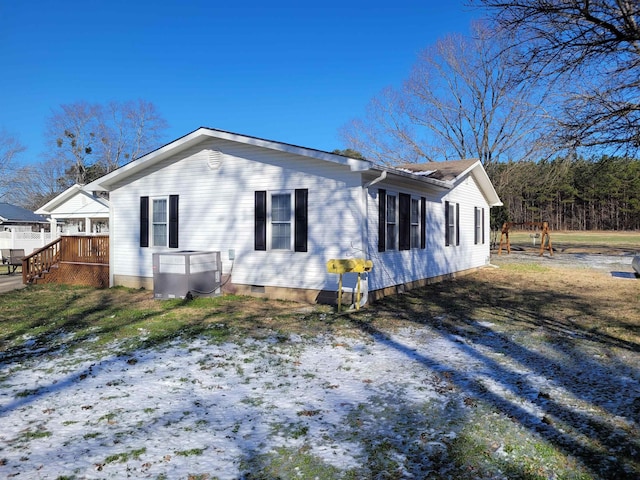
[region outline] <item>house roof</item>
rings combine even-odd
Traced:
[[[405,169],[415,173],[429,172],[429,177],[432,178],[445,181],[453,181],[461,175],[465,173],[477,163],[478,163],[478,159],[469,159],[465,160],[461,160],[441,162],[430,162],[419,164],[405,164],[397,166],[398,169]]]
[[[351,171],[366,171],[373,165],[371,161],[351,158],[323,151],[265,139],[205,127],[201,127],[196,130],[147,154],[142,156],[85,186],[86,191],[108,191],[110,186],[130,176],[194,145],[207,138],[217,138],[299,155],[344,165],[349,167]]]
[[[0,202],[0,223],[48,223],[46,219],[40,215],[38,215],[33,212],[19,206],[3,202]]]
[[[109,208],[109,201],[103,198],[93,196],[88,192],[84,190],[82,185],[76,184],[70,187],[36,210],[35,213],[39,214],[48,215],[52,213],[57,208],[72,198],[76,195],[85,195],[98,204],[103,207]],[[89,206],[85,206],[80,209],[82,210],[91,211],[96,209]]]
[[[468,174],[472,175],[478,183],[485,195],[489,206],[501,206],[502,204],[496,191],[493,185],[481,163],[478,159],[466,159],[462,160],[439,162],[429,162],[418,164],[405,164],[397,166],[396,170],[406,172],[413,175],[424,176],[429,179],[449,185],[451,189],[457,182]]]
[[[85,191],[109,191],[113,185],[147,168],[208,138],[217,138],[294,154],[343,165],[354,171],[364,172],[369,171],[384,172],[385,176],[389,174],[429,184],[446,189],[451,189],[461,176],[471,172],[479,183],[491,206],[502,205],[481,163],[477,160],[466,160],[405,165],[397,167],[388,167],[376,165],[371,161],[352,158],[319,150],[206,127],[201,127],[192,132],[149,153],[144,155],[85,186]]]

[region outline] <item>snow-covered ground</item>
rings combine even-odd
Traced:
[[[348,338],[325,336],[309,339],[294,335],[218,345],[201,339],[175,342],[163,349],[140,351],[128,356],[110,356],[108,347],[100,358],[82,352],[40,357],[29,337],[24,338],[27,362],[0,364],[0,478],[179,478],[208,474],[210,478],[239,479],[266,454],[286,449],[310,455],[335,472],[359,468],[372,461],[372,450],[384,448],[401,471],[402,478],[428,478],[430,470],[444,467],[437,463],[437,451],[449,448],[463,428],[454,416],[472,415],[477,402],[487,402],[525,431],[552,442],[556,435],[563,450],[579,444],[594,421],[611,432],[611,443],[604,442],[604,453],[615,461],[617,436],[626,440],[625,455],[629,452],[629,437],[638,441],[638,408],[640,404],[639,350],[611,348],[604,364],[574,354],[561,358],[557,349],[530,351],[498,332],[490,321],[476,324],[477,337],[420,325],[386,334],[376,332]],[[494,455],[509,458],[503,444],[497,443]]]

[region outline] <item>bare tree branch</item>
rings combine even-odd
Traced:
[[[3,129],[0,129],[0,197],[7,201],[5,198],[11,185],[9,178],[12,168],[13,168],[16,157],[26,149],[16,138]]]
[[[128,162],[156,146],[167,125],[153,104],[142,100],[125,102],[112,102],[107,105],[91,104],[85,102],[63,105],[49,117],[47,132],[50,148],[48,155],[49,160],[54,160],[65,166],[68,173],[66,182],[67,186],[76,183],[83,184]]]
[[[563,111],[557,122],[558,141],[568,147],[608,147],[615,153],[634,154],[640,149],[640,116],[638,112],[640,104],[640,3],[636,0],[474,0],[490,10],[500,27],[511,33],[512,43],[521,53],[518,62],[522,70],[535,78],[553,80],[563,91]]]
[[[538,155],[549,146],[544,141],[544,128],[548,123],[549,116],[543,107],[546,98],[542,89],[530,82],[525,83],[519,69],[513,67],[513,51],[499,42],[499,38],[482,23],[473,24],[473,38],[456,35],[446,36],[420,55],[409,78],[405,82],[401,90],[387,89],[370,103],[366,119],[353,122],[341,132],[348,145],[370,157],[388,164],[478,157],[485,165],[506,159],[522,160]]]

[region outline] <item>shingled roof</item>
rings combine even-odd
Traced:
[[[427,176],[434,179],[446,181],[452,181],[473,166],[479,161],[476,159],[468,159],[466,160],[462,160],[438,162],[430,162],[417,164],[415,163],[399,165],[394,168],[409,171],[413,173],[424,172],[432,172]]]
[[[22,223],[48,223],[45,217],[36,214],[24,208],[4,202],[0,202],[0,224],[5,223],[11,224]]]

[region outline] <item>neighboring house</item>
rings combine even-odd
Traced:
[[[22,207],[3,202],[0,202],[0,231],[16,230],[17,231],[30,231],[34,229],[38,230],[48,224],[47,219],[37,214]]]
[[[35,213],[49,216],[54,227],[53,231],[59,231],[64,234],[93,233],[108,233],[109,217],[109,201],[84,190],[81,185],[75,184],[39,208]]]
[[[364,257],[373,261],[373,270],[365,275],[362,288],[375,298],[489,264],[489,207],[502,205],[481,163],[475,160],[411,165],[398,168],[378,166],[366,161],[278,142],[202,127],[86,185],[85,190],[110,192],[110,285],[153,288],[153,252],[221,251],[224,291],[314,302],[335,295],[339,276],[326,272],[328,259]]]
[[[0,202],[0,248],[5,249],[22,249],[29,253],[51,241],[51,233],[43,231],[49,222],[43,217],[33,212],[21,207],[7,203]]]

